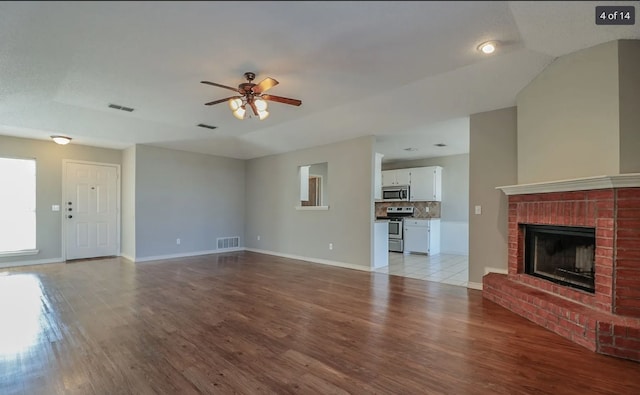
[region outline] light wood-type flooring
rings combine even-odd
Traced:
[[[640,364],[595,354],[482,298],[480,291],[417,279],[340,268],[247,252],[232,253],[134,264],[119,258],[16,268],[0,273],[0,394],[296,394],[640,394]]]

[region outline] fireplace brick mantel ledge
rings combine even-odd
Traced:
[[[603,354],[640,361],[640,173],[635,173],[496,187],[508,195],[508,274],[489,273],[483,277],[483,296],[524,317],[580,345]],[[549,225],[555,227],[585,227],[595,229],[594,274],[595,290],[590,293],[528,274],[525,269],[526,229],[532,225],[539,228]]]

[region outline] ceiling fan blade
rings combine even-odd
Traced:
[[[227,101],[231,99],[238,98],[240,98],[240,96],[232,96],[234,97],[229,97],[222,99],[217,100],[210,102],[204,104],[208,106],[210,105],[213,105],[221,103]]]
[[[264,92],[280,83],[279,82],[273,78],[267,77],[259,83],[253,87],[253,92],[257,94]]]
[[[300,106],[302,104],[301,100],[283,97],[272,95],[262,95],[261,98],[265,100],[282,103],[296,106]]]
[[[250,101],[249,103],[255,115],[255,116],[259,116],[257,108],[254,101]]]
[[[212,82],[206,81],[201,81],[201,83],[210,85],[227,89],[237,92],[241,93],[238,88],[235,88],[227,86]]]

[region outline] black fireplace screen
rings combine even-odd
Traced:
[[[595,292],[595,228],[536,225],[525,225],[525,272],[529,274],[547,279],[561,284],[591,292]]]

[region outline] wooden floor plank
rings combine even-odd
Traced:
[[[482,298],[481,291],[402,277],[339,268],[248,252],[240,252],[134,264],[119,258],[15,268],[0,278],[0,394],[230,394],[575,394],[640,394],[640,364],[592,353]]]

